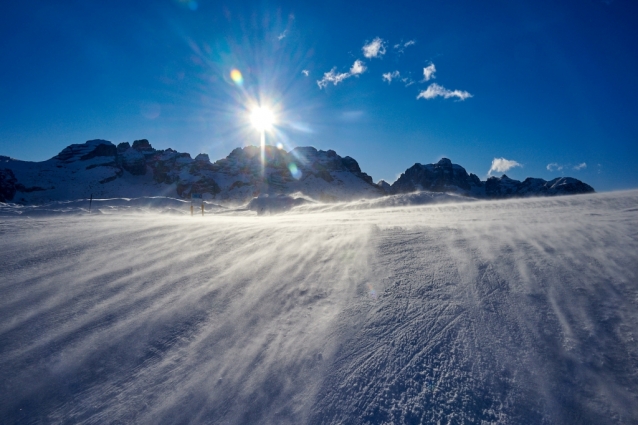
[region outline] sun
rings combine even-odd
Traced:
[[[257,107],[252,110],[250,117],[252,125],[258,130],[262,132],[272,129],[272,127],[275,122],[275,117],[272,111],[266,108],[261,107]]]

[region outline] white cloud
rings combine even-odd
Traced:
[[[366,58],[374,58],[382,56],[386,53],[385,41],[378,37],[376,37],[373,41],[369,43],[364,45],[362,49],[363,53]]]
[[[356,60],[352,66],[350,70],[350,74],[353,75],[357,75],[361,74],[365,72],[367,68],[361,60]]]
[[[398,70],[390,73],[391,72],[389,72],[382,75],[382,79],[385,81],[388,81],[386,82],[391,83],[392,80],[398,78],[400,75],[400,74]]]
[[[456,97],[460,100],[464,100],[468,98],[473,97],[470,93],[466,91],[454,90],[449,90],[433,82],[426,90],[422,91],[418,94],[417,99],[423,98],[424,99],[432,99],[438,97],[438,96],[446,98]]]
[[[329,71],[325,73],[322,79],[317,81],[319,88],[325,88],[328,84],[332,82],[335,86],[351,76],[350,73],[336,73],[336,67]]]
[[[302,70],[301,73],[307,77],[308,75],[309,77],[309,70]]]
[[[411,40],[407,42],[402,46],[404,47],[408,47],[415,44],[416,42],[415,40]]]
[[[316,81],[320,89],[325,88],[329,83],[333,83],[335,86],[343,81],[348,78],[353,76],[357,76],[365,72],[367,69],[364,63],[360,60],[355,60],[349,72],[345,73],[336,73],[336,66],[328,72],[324,73],[323,79]]]
[[[284,39],[287,35],[288,30],[284,30],[278,37],[278,40],[280,40]]]
[[[549,171],[559,171],[563,169],[563,165],[559,165],[558,163],[551,163],[547,165],[546,168]]]
[[[430,65],[424,68],[423,69],[424,80],[422,81],[428,81],[431,79],[436,78],[434,75],[436,71],[435,65],[434,64],[430,64]]]
[[[493,158],[492,163],[490,170],[487,172],[489,176],[493,171],[498,172],[505,172],[515,167],[522,167],[522,165],[516,161],[503,158]]]
[[[573,167],[574,170],[579,170],[583,169],[587,167],[587,165],[584,161],[583,163],[581,163]]]

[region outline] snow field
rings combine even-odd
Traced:
[[[638,421],[638,268],[638,191],[569,197],[376,208],[362,209],[360,205],[303,205],[281,215],[256,217],[245,212],[199,217],[146,214],[0,219],[0,417],[3,423],[356,423],[630,423]]]

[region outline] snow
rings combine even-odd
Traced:
[[[0,217],[0,413],[3,423],[167,423],[277,424],[454,423],[515,424],[564,423],[621,424],[638,422],[638,191],[487,202],[425,203],[400,196],[388,205],[376,200],[334,204],[307,203],[280,214],[259,216],[254,211],[229,211],[201,216],[157,214],[164,206],[125,214],[116,208],[123,200],[111,200],[116,214],[15,217],[5,211],[23,206],[6,205]]]

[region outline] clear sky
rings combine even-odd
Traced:
[[[3,3],[0,19],[0,154],[34,162],[50,158],[69,144],[99,138],[117,143],[146,137],[156,149],[172,148],[192,154],[208,153],[213,161],[226,156],[235,147],[259,143],[259,135],[249,124],[249,110],[256,102],[274,110],[278,126],[266,136],[268,143],[292,147],[310,145],[354,157],[372,178],[392,181],[414,162],[431,163],[445,156],[485,179],[494,164],[492,175],[500,175],[504,169],[511,178],[573,176],[601,191],[638,187],[638,4],[635,0],[397,1],[234,1],[200,0],[78,1],[28,0]]]

